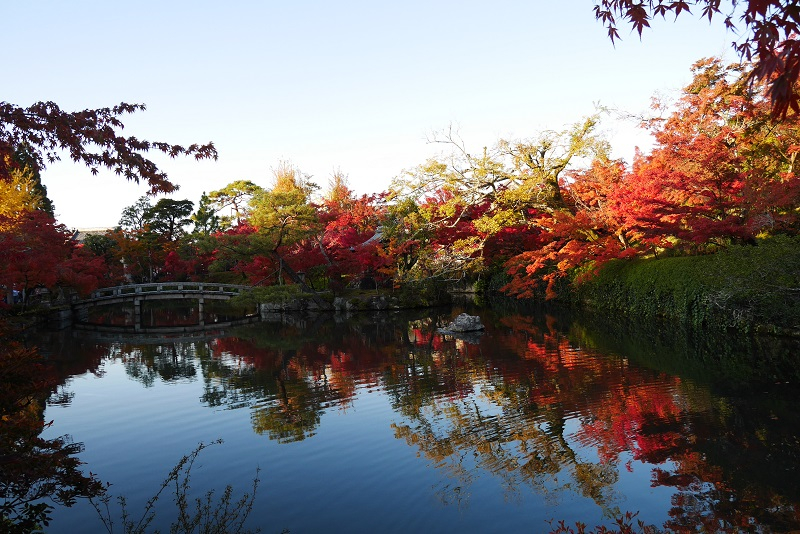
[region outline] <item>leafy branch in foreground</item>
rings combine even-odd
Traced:
[[[628,512],[615,518],[614,522],[615,526],[610,528],[602,525],[591,528],[587,530],[587,525],[577,521],[574,529],[563,520],[558,521],[553,528],[553,521],[548,521],[551,525],[552,529],[549,534],[659,534],[663,532],[656,527],[651,525],[646,525],[642,520],[638,520],[635,526],[633,520],[640,512]]]
[[[233,503],[233,488],[228,484],[219,498],[215,498],[215,493],[213,489],[206,492],[203,497],[189,498],[191,469],[200,452],[212,445],[221,444],[223,440],[219,439],[208,444],[201,443],[189,454],[182,457],[164,480],[155,494],[148,500],[139,519],[133,518],[128,508],[125,496],[114,497],[108,493],[97,499],[89,499],[109,534],[115,533],[110,501],[115,500],[119,503],[123,534],[143,534],[147,532],[160,532],[147,530],[156,515],[155,506],[166,489],[172,486],[174,493],[173,499],[178,511],[178,518],[170,526],[170,534],[187,533],[209,534],[214,533],[241,533],[260,532],[260,528],[254,531],[244,528],[244,524],[252,510],[259,481],[258,468],[254,477],[251,494],[246,493],[238,500]]]
[[[722,17],[726,28],[738,34],[732,45],[743,61],[754,61],[754,68],[750,75],[750,81],[765,82],[772,107],[773,117],[785,119],[791,110],[795,114],[800,113],[800,94],[797,83],[800,78],[800,41],[796,37],[800,31],[800,18],[796,0],[731,0],[723,5],[720,0],[596,0],[594,7],[595,18],[605,25],[613,44],[621,38],[618,29],[619,24],[630,26],[641,38],[643,30],[651,26],[650,22],[659,16],[665,19],[672,14],[676,19],[684,13],[692,15],[692,7],[710,22],[716,17]],[[735,17],[739,17],[740,25],[738,32],[734,22]]]
[[[172,158],[179,156],[191,156],[198,160],[211,158],[217,160],[217,151],[212,143],[184,146],[123,136],[120,132],[124,127],[120,116],[145,110],[145,105],[123,103],[110,108],[89,109],[76,112],[66,112],[53,102],[38,102],[28,107],[22,107],[6,102],[0,102],[0,179],[6,179],[11,169],[6,156],[21,148],[25,150],[29,159],[36,169],[44,169],[46,165],[59,160],[62,153],[66,153],[73,161],[86,164],[95,175],[102,166],[138,184],[141,179],[149,185],[151,194],[173,192],[177,187],[157,165],[144,155],[151,151],[161,152]]]

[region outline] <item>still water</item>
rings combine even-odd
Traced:
[[[615,517],[630,511],[645,523],[676,531],[785,532],[800,528],[800,419],[796,344],[730,337],[694,339],[688,333],[661,325],[604,324],[541,310],[499,306],[467,309],[482,317],[486,333],[461,339],[436,333],[463,308],[292,318],[179,338],[95,337],[84,331],[63,330],[37,340],[43,352],[61,368],[63,384],[46,405],[45,419],[54,421],[43,437],[69,435],[84,446],[80,458],[137,517],[176,462],[202,443],[224,440],[202,451],[191,471],[192,496],[233,487],[234,499],[251,490],[255,476],[259,480],[248,527],[268,532],[549,532],[560,521],[612,525]],[[94,509],[84,500],[73,507],[57,509],[47,533],[106,532]],[[176,512],[165,492],[152,527],[167,532]]]

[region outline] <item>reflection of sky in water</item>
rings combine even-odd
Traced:
[[[655,467],[672,477],[690,459],[703,468],[703,437],[684,439],[682,433],[720,422],[709,416],[715,405],[727,405],[701,386],[637,367],[620,358],[575,350],[559,342],[536,346],[534,336],[503,330],[490,332],[480,346],[448,345],[437,338],[429,354],[425,340],[408,355],[408,349],[388,350],[389,342],[355,335],[364,345],[331,342],[306,350],[287,349],[262,332],[266,345],[244,354],[248,345],[199,341],[155,346],[112,345],[98,371],[73,377],[64,389],[73,396],[67,405],[48,407],[45,417],[56,421],[44,434],[51,437],[67,433],[86,446],[80,460],[138,511],[172,466],[201,442],[226,441],[203,451],[192,474],[192,485],[198,492],[231,484],[240,492],[248,490],[257,466],[263,470],[252,522],[269,531],[338,531],[361,532],[546,530],[548,518],[597,524],[612,512],[640,511],[638,518],[659,525],[666,521],[678,487],[653,484]],[[57,513],[50,532],[72,532],[88,524],[101,526],[85,502]],[[697,479],[699,495],[715,488]],[[721,472],[715,465],[707,466],[708,473]],[[728,432],[723,426],[710,434]]]

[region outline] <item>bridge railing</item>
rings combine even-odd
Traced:
[[[135,284],[103,288],[97,290],[92,292],[88,300],[96,300],[124,296],[134,296],[142,294],[169,292],[216,293],[227,294],[239,294],[245,291],[251,290],[253,286],[215,283],[181,282],[166,282],[162,283],[155,283]]]

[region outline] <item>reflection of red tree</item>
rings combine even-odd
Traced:
[[[212,357],[216,358],[220,358],[224,355],[228,355],[240,359],[242,362],[260,369],[271,368],[276,367],[276,359],[278,355],[276,352],[256,347],[253,343],[247,340],[234,337],[223,337],[215,339],[211,344]]]
[[[637,461],[652,466],[652,485],[675,488],[669,520],[664,526],[671,532],[733,532],[750,531],[758,524],[780,531],[789,531],[800,527],[800,507],[777,485],[753,483],[753,473],[744,474],[748,460],[771,466],[768,440],[737,430],[723,436],[709,435],[719,422],[708,424],[708,418],[731,419],[731,414],[719,411],[711,399],[680,379],[629,364],[625,359],[603,356],[565,344],[551,323],[539,327],[528,317],[510,316],[501,321],[507,330],[492,332],[493,342],[511,350],[509,357],[493,363],[493,368],[512,391],[527,391],[529,405],[540,413],[570,414],[580,424],[578,430],[569,437],[595,450],[602,464],[615,464],[625,452]],[[741,462],[727,457],[732,451],[743,457]],[[739,469],[745,480],[736,482]],[[751,429],[757,436],[765,430]],[[633,470],[633,460],[626,467]]]
[[[22,296],[27,300],[27,292],[41,286],[54,290],[56,286],[71,288],[82,294],[87,294],[97,288],[107,269],[104,259],[93,255],[71,239],[72,235],[63,224],[58,224],[54,218],[45,212],[37,210],[30,211],[24,210],[11,217],[0,214],[0,285],[24,291]]]
[[[435,332],[431,329],[427,330],[417,327],[410,330],[409,339],[414,346],[421,347],[430,347],[434,350],[441,350],[443,341],[443,337],[435,334]]]
[[[681,421],[684,407],[679,404],[672,392],[680,383],[679,379],[661,376],[656,383],[649,382],[633,368],[625,366],[626,376],[634,375],[635,380],[628,378],[626,382],[613,384],[611,389],[607,390],[604,402],[594,404],[589,415],[576,436],[582,444],[596,446],[601,459],[605,462],[616,461],[621,453],[627,451],[633,454],[634,459],[655,464],[659,464],[669,459],[672,453],[686,447],[686,438],[681,429]]]
[[[371,372],[387,359],[382,346],[371,346],[355,333],[351,332],[333,341],[328,341],[323,344],[310,340],[288,350],[258,347],[252,340],[231,337],[216,340],[212,346],[213,356],[219,358],[224,354],[258,370],[270,370],[284,373],[286,377],[298,380],[311,380],[315,387],[326,387],[333,392],[338,404],[349,404],[355,396],[357,387],[366,387],[379,386],[380,376]],[[297,332],[283,331],[281,335],[287,338],[299,337]]]
[[[109,350],[107,343],[95,342],[88,340],[75,340],[68,336],[69,331],[51,332],[47,347],[57,347],[57,350],[51,350],[47,352],[40,351],[47,359],[49,366],[55,374],[57,384],[64,383],[69,377],[82,375],[89,373],[96,375],[102,375],[101,365],[108,355]]]

